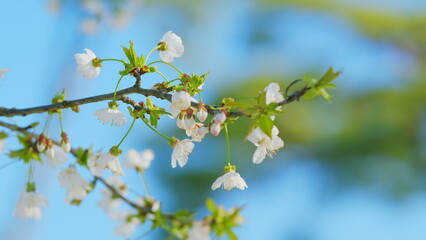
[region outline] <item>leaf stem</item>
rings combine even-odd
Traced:
[[[145,58],[145,62],[147,62],[149,58],[153,51],[154,51],[161,47],[161,45],[159,45],[157,46],[150,50],[150,51],[147,55],[146,60]]]
[[[108,61],[115,61],[123,63],[125,63],[125,61],[124,60],[114,59],[101,59],[101,62]]]
[[[154,71],[159,74],[162,78],[166,80],[167,84],[168,83],[170,82],[166,76],[159,71],[157,70]]]
[[[227,151],[228,165],[230,165],[231,161],[230,146],[229,135],[227,125],[226,123],[224,127],[226,136]]]
[[[163,63],[168,65],[176,70],[179,74],[183,74],[178,68],[171,64],[167,62],[161,61],[155,61],[150,63],[146,66],[149,66],[156,63]]]
[[[112,101],[115,102],[116,100],[116,96],[119,85],[121,81],[124,76],[122,74],[117,82],[114,92],[113,98]]]
[[[143,119],[142,120],[145,124],[146,125],[152,130],[162,137],[168,140],[169,141],[173,140],[172,139],[161,133],[155,129],[150,125]]]
[[[141,180],[143,183],[146,193],[148,197],[151,197],[150,190],[148,186],[147,181],[145,176],[144,171],[139,171],[139,175],[141,179]]]
[[[121,140],[117,145],[117,148],[119,148],[119,147],[128,135],[133,127],[136,120],[136,118],[133,118],[132,122],[129,128],[126,133]]]

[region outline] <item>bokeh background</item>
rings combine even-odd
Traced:
[[[242,240],[272,239],[297,240],[407,239],[422,240],[426,238],[426,17],[426,1],[420,0],[283,0],[151,1],[99,0],[85,1],[49,1],[2,1],[0,9],[0,68],[12,68],[0,82],[0,106],[21,108],[47,104],[57,91],[67,88],[67,99],[75,99],[113,91],[121,65],[105,62],[100,77],[90,81],[77,76],[74,55],[89,47],[101,58],[124,58],[120,45],[127,45],[129,40],[134,41],[137,52],[146,54],[155,45],[166,31],[171,30],[183,38],[186,54],[173,62],[184,72],[200,74],[211,72],[206,83],[204,98],[207,103],[219,103],[221,97],[253,97],[270,82],[278,82],[283,87],[292,81],[307,74],[318,77],[331,66],[344,72],[337,81],[332,105],[320,98],[290,104],[276,121],[286,145],[273,159],[267,159],[260,165],[252,165],[251,157],[255,149],[251,143],[243,141],[248,124],[243,119],[237,126],[230,128],[233,161],[249,186],[245,191],[210,191],[211,184],[221,173],[226,160],[226,145],[223,137],[207,137],[201,144],[197,144],[188,164],[182,169],[170,168],[171,147],[140,123],[131,133],[123,146],[124,150],[153,148],[157,156],[146,175],[154,197],[161,201],[166,212],[185,207],[197,211],[200,219],[207,213],[203,203],[208,196],[225,207],[244,206],[243,215],[247,221],[235,231]],[[100,200],[99,187],[79,207],[66,205],[64,201],[65,190],[59,188],[58,171],[39,165],[36,170],[37,191],[47,196],[50,205],[43,210],[43,220],[30,221],[13,218],[13,211],[18,195],[25,187],[27,166],[17,161],[0,171],[0,239],[10,240],[91,239],[120,239],[112,234],[116,223],[95,204]],[[81,106],[80,114],[65,110],[64,126],[74,146],[88,146],[105,151],[118,142],[127,127],[118,128],[100,124],[92,114],[96,109],[107,106],[105,102]],[[16,117],[2,120],[22,126],[37,121],[45,122],[46,114],[36,114],[29,117]],[[144,194],[143,185],[135,173],[129,171],[124,178],[134,191],[130,194]],[[176,128],[173,120],[165,119],[160,122],[160,129],[168,135],[183,137],[184,133]],[[138,229],[132,239],[164,239],[163,233],[158,231],[145,235],[150,230],[148,225]],[[148,87],[162,80],[155,76],[144,79],[143,86]],[[59,138],[59,129],[57,120],[52,124],[51,137]],[[0,157],[0,165],[8,164],[11,160],[4,153]],[[132,78],[126,78],[120,87],[132,86]],[[7,143],[10,150],[18,146],[11,137]],[[163,67],[162,71],[169,76],[174,76],[172,70]],[[131,96],[140,101],[145,97]],[[35,131],[42,131],[42,124]]]

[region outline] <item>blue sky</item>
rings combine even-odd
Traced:
[[[205,99],[214,99],[216,91],[227,86],[224,80],[231,77],[240,82],[264,68],[273,76],[285,73],[299,77],[306,69],[319,68],[326,69],[330,64],[345,71],[340,88],[344,91],[357,91],[398,84],[398,79],[405,76],[405,69],[416,63],[413,57],[389,44],[371,39],[358,31],[349,23],[323,13],[301,11],[294,9],[278,9],[269,16],[256,15],[255,6],[251,1],[236,1],[228,8],[223,8],[224,1],[206,1],[201,9],[207,9],[196,23],[187,24],[188,18],[174,9],[156,5],[143,8],[140,15],[126,29],[116,30],[103,26],[99,34],[94,36],[87,36],[77,30],[84,13],[74,4],[68,4],[63,12],[58,15],[50,14],[44,5],[34,1],[18,4],[12,1],[3,2],[0,12],[0,68],[12,68],[0,82],[0,102],[2,107],[29,107],[49,103],[55,92],[66,87],[69,100],[112,91],[117,78],[116,73],[120,66],[114,63],[105,63],[100,77],[90,81],[77,76],[73,54],[80,52],[85,48],[91,49],[101,58],[124,58],[120,45],[126,45],[132,39],[138,52],[148,52],[167,30],[173,30],[183,38],[186,48],[184,57],[176,61],[176,65],[186,71],[198,73],[212,72],[205,87],[211,93],[206,93]],[[422,239],[426,232],[423,226],[426,221],[426,193],[418,193],[399,201],[392,201],[371,190],[363,189],[349,189],[338,194],[333,191],[334,179],[329,169],[315,162],[298,162],[298,156],[284,149],[273,160],[287,162],[284,169],[274,169],[266,162],[263,171],[268,171],[267,177],[247,179],[249,187],[246,191],[216,192],[212,194],[216,201],[227,206],[246,206],[243,214],[248,221],[237,231],[241,239],[310,239],[314,240],[363,239]],[[119,239],[111,234],[116,224],[96,204],[100,197],[99,193],[91,194],[80,207],[68,206],[64,203],[64,190],[60,189],[56,177],[59,170],[52,171],[46,166],[38,166],[36,176],[38,191],[46,195],[50,205],[42,211],[44,215],[42,221],[29,221],[17,219],[12,216],[16,198],[25,186],[27,168],[21,163],[15,163],[0,173],[0,238],[8,240],[23,239]],[[118,140],[124,130],[99,124],[92,114],[98,108],[105,107],[106,103],[97,103],[81,107],[81,114],[66,112],[64,126],[70,134],[71,142],[78,146],[92,145],[94,149],[106,150]],[[142,126],[137,126],[126,141],[124,148],[154,148],[160,157],[153,162],[153,168],[159,168],[169,163],[170,149],[164,142],[161,146],[155,135],[149,132]],[[248,50],[246,37],[251,34],[249,27],[252,17],[264,18],[268,26],[264,28],[271,40]],[[166,204],[169,195],[155,175],[148,171],[147,177],[155,197]],[[30,117],[16,117],[7,121],[16,122],[23,126],[35,121],[44,121],[46,114],[37,114]],[[142,185],[136,176],[130,173],[124,178],[143,194]],[[5,163],[9,161],[5,155],[0,155],[0,162]],[[148,230],[146,226],[138,230],[135,236]],[[139,142],[141,132],[147,136],[145,141]],[[143,239],[158,239],[154,233]],[[10,149],[16,146],[16,142],[9,140]],[[130,79],[124,79],[123,86],[130,85]],[[53,130],[51,135],[59,137],[59,131]],[[163,131],[168,131],[169,127],[162,127]],[[154,145],[148,143],[154,138]],[[173,74],[165,69],[165,74]],[[264,58],[271,59],[265,63]],[[402,2],[393,1],[397,5]]]

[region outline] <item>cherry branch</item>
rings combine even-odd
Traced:
[[[15,116],[25,116],[31,114],[37,113],[52,112],[56,110],[75,107],[86,104],[91,103],[109,100],[112,100],[114,96],[114,93],[108,93],[106,94],[89,97],[73,100],[65,100],[59,103],[29,108],[20,109],[12,108],[6,108],[0,107],[0,116],[10,117]],[[133,86],[116,92],[116,99],[131,105],[136,108],[140,108],[141,106],[131,99],[125,96],[125,95],[134,93],[146,96],[153,96],[160,99],[171,101],[172,95],[168,93],[161,90],[147,89],[141,88],[136,84]],[[282,106],[290,103],[301,98],[310,88],[309,86],[305,86],[302,90],[296,91],[281,102],[277,104]],[[236,117],[243,116],[249,117],[251,116],[238,111],[233,111],[228,113],[228,116],[232,117]],[[215,115],[215,106],[207,105],[205,106],[209,114]],[[192,102],[192,107],[198,107],[198,103]]]
[[[153,212],[150,208],[145,206],[141,206],[130,200],[124,196],[116,189],[111,185],[106,182],[103,178],[94,176],[94,180],[102,182],[103,185],[115,196],[119,198],[125,202],[139,212],[140,214],[145,215],[149,214],[149,213],[153,214]],[[29,132],[28,130],[32,128],[31,126],[25,127],[21,127],[1,121],[0,122],[0,126],[6,127],[7,128],[13,131],[19,132],[29,137],[37,139],[39,137],[37,134]],[[163,217],[164,217],[171,220],[175,220],[182,221],[174,216],[175,215],[171,214],[162,213]],[[75,157],[77,157],[77,152],[79,152],[75,149],[73,147],[70,151],[70,153]],[[59,145],[61,144],[58,141],[52,140],[54,144]]]

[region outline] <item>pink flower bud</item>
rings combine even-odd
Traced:
[[[216,114],[215,114],[214,118],[214,122],[218,124],[222,124],[226,119],[226,115],[224,111],[222,111],[220,112]]]
[[[213,123],[210,128],[210,131],[213,136],[218,136],[221,130],[221,125],[218,123]]]

